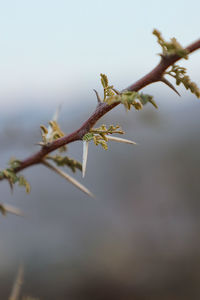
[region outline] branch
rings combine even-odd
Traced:
[[[43,163],[43,159],[44,159],[46,155],[59,148],[65,145],[82,139],[86,133],[90,132],[89,131],[101,117],[121,103],[119,102],[109,105],[105,102],[101,102],[98,98],[98,104],[96,109],[86,121],[84,122],[80,128],[68,135],[58,139],[48,144],[42,146],[40,150],[31,156],[21,161],[20,166],[15,169],[15,173],[16,173],[24,169],[33,165]],[[155,82],[163,81],[164,72],[171,66],[176,62],[183,58],[176,54],[171,55],[161,55],[161,59],[159,63],[153,70],[143,77],[122,91],[136,91],[136,92],[140,90],[146,86]],[[200,39],[188,46],[186,49],[189,55],[200,48]]]

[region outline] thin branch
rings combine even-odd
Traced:
[[[107,113],[120,103],[116,103],[109,105],[106,103],[99,102],[96,109],[86,121],[84,122],[80,128],[68,135],[58,139],[49,144],[45,145],[37,152],[31,156],[22,161],[19,167],[14,171],[18,172],[26,168],[36,164],[42,163],[45,156],[49,153],[65,145],[82,139],[85,134],[89,132],[89,131],[101,117]],[[126,90],[133,91],[138,91],[150,84],[157,82],[162,81],[163,76],[166,69],[182,58],[177,55],[170,55],[168,56],[161,56],[161,59],[159,63],[153,70],[143,77],[122,91],[122,92]],[[190,45],[186,48],[189,54],[199,49],[200,49],[200,39]]]

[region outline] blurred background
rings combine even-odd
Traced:
[[[54,173],[41,166],[35,166],[23,172],[33,188],[30,195],[26,195],[24,189],[16,187],[12,195],[7,182],[1,182],[1,201],[21,208],[26,213],[23,219],[9,214],[6,218],[0,215],[0,299],[8,299],[19,265],[24,264],[25,274],[22,295],[28,295],[42,299],[98,300],[189,299],[200,300],[200,186],[199,182],[200,172],[200,101],[180,87],[181,98],[160,83],[145,88],[144,92],[154,95],[159,111],[148,105],[142,110],[126,113],[123,107],[118,107],[103,118],[98,124],[120,124],[126,132],[126,137],[137,142],[138,146],[110,143],[108,151],[90,144],[86,177],[83,181],[80,174],[73,175],[96,195],[96,199],[91,199]],[[102,93],[99,76],[101,72],[107,74],[111,84],[120,90],[128,86],[152,69],[158,62],[160,49],[151,33],[154,28],[160,29],[166,39],[175,36],[184,47],[199,38],[199,1],[137,1],[61,1],[42,1],[8,0],[0,2],[0,102],[0,167],[5,168],[11,156],[22,159],[38,150],[37,142],[41,140],[39,124],[47,125],[58,105],[62,104],[59,122],[64,132],[68,133],[79,127],[95,108],[96,102],[93,87]],[[200,52],[191,54],[189,61],[181,61],[180,65],[188,68],[188,74],[200,86],[199,72]],[[76,142],[68,146],[68,155],[80,161],[82,157],[82,143]]]

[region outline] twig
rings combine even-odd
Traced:
[[[101,117],[107,113],[119,104],[118,102],[110,105],[106,103],[98,102],[97,108],[91,115],[82,125],[80,128],[68,135],[58,139],[52,142],[47,145],[43,145],[41,149],[37,152],[29,157],[23,160],[20,165],[15,171],[16,173],[26,168],[36,164],[42,163],[46,155],[51,152],[65,145],[82,139],[85,134],[89,132],[89,131]],[[162,79],[165,71],[173,64],[181,59],[181,57],[177,55],[169,55],[167,56],[161,56],[161,59],[159,63],[153,70],[143,77],[122,91],[126,90],[133,91],[138,91],[146,86],[155,82],[163,81]],[[186,48],[189,54],[199,49],[200,49],[200,39],[190,45]]]

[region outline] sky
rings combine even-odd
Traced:
[[[55,104],[61,101],[72,104],[78,97],[92,99],[93,95],[92,88],[101,89],[99,77],[99,73],[106,73],[116,88],[122,89],[134,82],[156,65],[159,59],[157,55],[160,50],[155,38],[152,34],[152,30],[157,27],[166,39],[175,36],[184,47],[199,38],[200,21],[199,17],[200,1],[154,1],[104,0],[98,1],[86,0],[82,1],[46,0],[0,0],[0,46],[1,50],[0,61],[0,95],[1,107],[10,109],[30,105],[35,106],[40,105]],[[193,80],[200,84],[199,75],[200,52],[195,52],[188,61],[181,62],[183,66],[188,66],[188,70]],[[172,93],[164,87],[157,86],[160,92]]]

